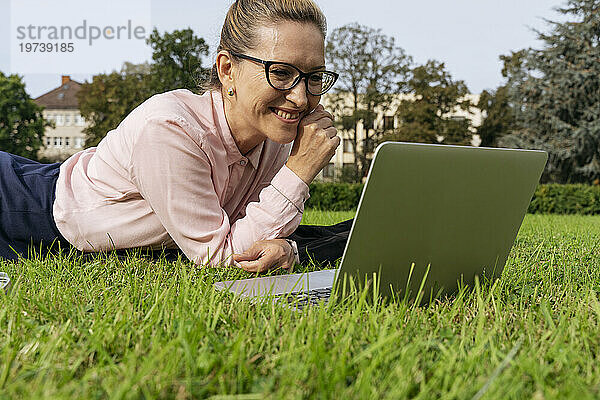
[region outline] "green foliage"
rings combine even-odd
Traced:
[[[528,52],[529,51],[524,49],[517,51],[512,51],[507,55],[500,55],[499,58],[503,63],[503,67],[501,71],[502,76],[510,80],[516,77],[521,74]]]
[[[363,185],[354,183],[337,183],[335,184],[329,183],[314,182],[309,185],[310,191],[310,197],[305,206],[308,208],[333,211],[343,211],[356,209],[362,192]]]
[[[530,204],[528,212],[533,213],[540,213],[595,215],[600,214],[600,187],[596,185],[570,184],[547,184],[545,185],[539,185]]]
[[[514,105],[510,95],[510,86],[507,84],[499,86],[496,90],[489,91],[485,90],[481,93],[480,98],[476,106],[482,113],[482,120],[481,124],[477,129],[477,133],[481,139],[480,146],[487,147],[518,147],[510,139],[516,128],[515,112]],[[520,51],[512,52],[508,55],[502,55],[498,58],[503,62],[502,75],[509,82],[520,74],[522,70],[526,53],[525,49]]]
[[[339,73],[340,77],[331,96],[335,114],[344,116],[340,121],[340,126],[347,130],[351,137],[355,159],[356,176],[366,176],[369,166],[368,154],[374,149],[377,138],[382,132],[381,128],[373,125],[377,112],[385,112],[390,106],[395,95],[403,89],[411,60],[405,53],[403,49],[397,46],[394,38],[383,34],[379,31],[356,23],[352,23],[335,29],[329,36],[326,48],[327,58],[330,62],[333,70]],[[359,143],[356,134],[359,122],[362,122],[367,132],[363,143]]]
[[[209,69],[202,67],[203,57],[208,55],[208,47],[203,38],[197,37],[190,28],[172,31],[172,33],[166,32],[161,36],[155,27],[147,41],[153,50],[153,62],[151,66],[152,76],[151,86],[155,94],[179,88],[194,90],[208,77]]]
[[[268,302],[256,302],[214,290],[213,281],[253,276],[235,268],[198,267],[186,262],[150,261],[134,254],[125,260],[101,256],[85,261],[76,257],[60,256],[0,264],[14,281],[8,296],[0,292],[0,398],[17,399],[113,398],[118,399],[161,398],[318,399],[592,399],[600,397],[600,371],[598,367],[600,316],[600,257],[600,217],[527,215],[499,281],[486,282],[420,308],[399,299],[385,303],[367,301],[368,292],[353,293],[352,297],[299,313]],[[352,215],[309,212],[308,224],[338,223]]]
[[[108,132],[116,128],[121,121],[135,108],[154,93],[150,83],[150,66],[146,64],[137,65],[125,62],[120,72],[113,72],[109,74],[99,74],[94,76],[91,83],[84,82],[78,95],[81,114],[89,124],[84,130],[86,137],[85,143],[86,147],[94,147],[105,137]]]
[[[515,127],[515,122],[514,111],[509,99],[507,86],[501,86],[494,91],[483,91],[480,96],[477,106],[484,115],[481,125],[477,129],[477,133],[481,139],[480,146],[487,147],[498,147],[500,138],[512,132]]]
[[[152,95],[179,88],[196,89],[207,75],[207,70],[202,67],[202,56],[208,55],[208,47],[202,38],[196,37],[191,29],[176,30],[171,33],[166,32],[161,36],[155,28],[147,41],[153,50],[153,63],[135,64],[126,62],[119,72],[95,75],[91,83],[84,83],[78,95],[81,114],[91,124],[85,129],[86,137],[86,147],[95,147],[109,131],[116,128],[121,121],[135,108]]]
[[[462,81],[454,81],[444,64],[434,60],[430,60],[424,65],[413,68],[405,90],[415,97],[403,100],[397,108],[396,114],[400,122],[400,126],[391,134],[385,135],[382,140],[391,140],[411,142],[453,144],[470,145],[472,137],[470,118],[455,118],[448,115],[458,110],[462,110],[469,113],[471,107],[475,105],[465,96],[469,93],[466,84]]]
[[[549,160],[542,178],[543,182],[570,183],[590,183],[600,177],[600,61],[600,0],[567,0],[564,6],[557,9],[564,17],[565,21],[557,22],[548,21],[551,28],[548,33],[537,32],[544,46],[540,50],[526,49],[520,67],[516,62],[509,84],[517,115],[517,130],[508,140],[513,146],[542,149],[549,152]]]
[[[5,75],[0,71],[0,150],[32,159],[37,159],[37,153],[42,144],[42,140],[45,128],[52,125],[43,119],[42,112],[43,108],[37,105],[26,92],[25,85],[22,81],[20,75]]]
[[[600,215],[600,186],[577,184],[568,185],[558,184],[542,184],[537,187],[527,213]],[[310,198],[306,204],[307,208],[336,211],[356,210],[363,188],[364,184],[329,183],[313,182],[310,186]]]

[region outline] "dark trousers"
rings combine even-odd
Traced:
[[[29,248],[33,245],[38,253],[44,255],[60,247],[69,249],[71,245],[58,231],[52,213],[52,206],[54,202],[56,182],[58,178],[60,163],[44,164],[11,154],[0,151],[0,259],[14,260],[20,256],[27,257],[29,253]],[[318,264],[334,263],[342,256],[353,220],[348,220],[332,226],[301,225],[289,238],[297,242],[301,264],[305,265],[312,261]],[[153,259],[162,255],[168,260],[175,260],[180,256],[185,259],[185,255],[178,249],[165,249],[164,252],[147,251]],[[117,256],[126,257],[127,250],[116,250]]]
[[[307,265],[311,260],[319,264],[323,264],[328,263],[333,264],[342,257],[354,219],[352,219],[330,226],[304,225],[299,226],[293,234],[288,237],[297,242],[300,261],[301,265]]]
[[[48,164],[42,164],[23,157],[0,151],[0,259],[16,260],[19,255],[27,257],[29,248],[32,244],[40,254],[46,254],[52,244],[57,247],[56,241],[67,247],[71,245],[60,234],[54,222],[52,214],[52,206],[54,202],[56,182],[58,178],[60,163]]]

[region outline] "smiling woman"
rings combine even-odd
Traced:
[[[342,254],[350,225],[348,221],[333,227],[299,227],[305,202],[309,197],[308,185],[333,156],[340,142],[331,115],[319,104],[321,95],[333,86],[338,75],[326,70],[324,56],[325,18],[312,0],[237,0],[230,8],[225,21],[209,87],[202,96],[180,89],[153,96],[134,110],[94,148],[83,150],[65,161],[48,182],[53,196],[51,184],[56,183],[52,212],[46,216],[49,232],[43,239],[47,242],[54,238],[87,252],[129,248],[176,249],[198,264],[233,264],[250,271],[264,271],[274,267],[292,268],[295,263],[312,259],[319,262],[336,261]],[[0,254],[8,258],[15,255],[5,246]],[[20,224],[34,231],[35,227],[25,221]]]

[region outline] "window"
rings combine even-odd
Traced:
[[[333,178],[334,176],[335,167],[334,163],[330,163],[324,167],[323,172],[323,177],[326,178]]]
[[[66,116],[65,114],[65,125],[71,125],[71,115],[67,114]]]
[[[52,144],[52,138],[48,137],[46,137],[45,140],[46,147],[50,147]]]
[[[58,147],[62,146],[62,137],[54,137],[54,146]]]
[[[56,126],[63,126],[64,124],[64,115],[59,115],[61,114],[57,115],[56,116]]]
[[[394,116],[384,116],[383,122],[383,126],[384,130],[390,130],[394,129]]]
[[[65,136],[64,141],[65,146],[69,147],[71,142],[71,138],[70,137],[66,137]]]
[[[343,152],[346,153],[353,153],[353,147],[352,140],[348,139],[343,139]]]
[[[85,125],[85,121],[83,117],[81,115],[77,114],[75,117],[75,124],[78,126],[83,126]]]
[[[84,138],[82,137],[75,137],[74,140],[74,147],[77,148],[82,148],[84,144]]]

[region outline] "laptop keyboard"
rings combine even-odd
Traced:
[[[310,305],[318,305],[322,303],[327,303],[330,297],[331,293],[331,286],[330,288],[326,288],[310,290],[307,292],[296,292],[284,294],[277,296],[277,301],[291,306],[301,310]]]

